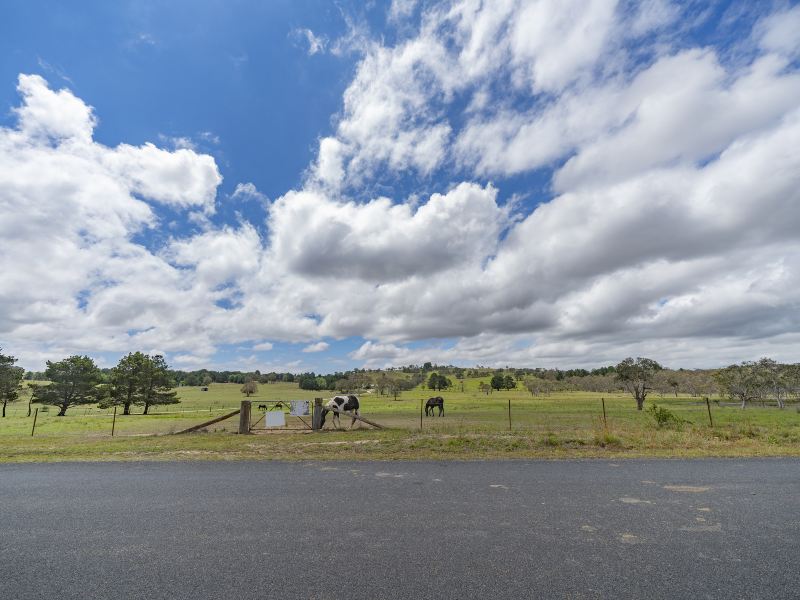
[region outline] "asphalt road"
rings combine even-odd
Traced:
[[[751,460],[680,460],[348,463],[139,463],[0,465],[0,599],[25,599],[371,598],[800,598],[800,461],[788,459]]]

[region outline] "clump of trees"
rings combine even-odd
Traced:
[[[130,415],[132,405],[143,407],[142,414],[147,415],[151,407],[179,403],[167,363],[162,355],[149,356],[140,352],[135,352],[123,357],[115,367],[111,369],[106,395],[97,403],[100,408],[123,407],[123,415]]]
[[[769,358],[762,358],[757,361],[747,361],[729,366],[716,372],[715,378],[722,392],[730,398],[741,403],[743,410],[749,402],[774,400],[780,409],[784,409],[787,398],[800,396],[800,364],[781,364]]]
[[[490,379],[490,385],[493,390],[501,390],[505,389],[508,390],[515,389],[517,385],[516,381],[512,375],[505,375],[502,373],[497,373]]]
[[[163,356],[159,355],[150,356],[137,351],[124,356],[115,367],[103,373],[89,356],[74,355],[60,361],[47,361],[42,377],[49,383],[33,385],[33,402],[58,407],[58,416],[65,416],[68,409],[73,406],[97,403],[100,408],[123,407],[123,415],[130,415],[132,406],[142,406],[145,416],[153,406],[178,403],[177,394],[173,389],[174,384]]]
[[[523,386],[532,396],[547,395],[556,390],[557,388],[557,382],[535,376],[528,376],[523,378]]]
[[[447,377],[435,372],[430,375],[428,379],[427,384],[428,389],[439,391],[451,388],[453,384],[451,380]]]

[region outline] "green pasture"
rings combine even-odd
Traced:
[[[237,409],[244,398],[239,384],[212,384],[207,392],[198,387],[177,388],[181,404],[157,407],[148,414],[116,415],[115,438],[111,437],[113,411],[92,406],[71,407],[65,417],[56,417],[56,408],[31,405],[39,410],[34,438],[26,398],[9,405],[6,419],[0,419],[0,461],[150,458],[334,458],[342,452],[331,453],[326,445],[343,446],[355,458],[430,458],[443,455],[458,458],[621,455],[722,456],[800,454],[800,413],[794,404],[781,411],[773,406],[750,405],[744,410],[720,398],[712,398],[711,407],[714,428],[710,427],[706,403],[700,398],[652,395],[647,401],[668,409],[678,420],[660,429],[648,411],[638,412],[630,395],[564,391],[534,398],[524,390],[496,391],[488,395],[478,392],[479,379],[456,382],[454,391],[433,392],[422,388],[403,393],[398,399],[373,393],[360,394],[362,415],[389,428],[379,432],[357,423],[357,431],[330,432],[310,436],[299,432],[265,432],[252,436],[231,435],[238,427],[238,416],[209,427],[206,433],[177,436],[167,435]],[[300,390],[295,383],[259,384],[258,392],[249,398],[254,404],[253,422],[260,417],[259,402],[329,397],[332,393]],[[421,401],[436,394],[445,398],[445,417],[420,417]],[[296,418],[288,418],[290,427],[304,427]]]

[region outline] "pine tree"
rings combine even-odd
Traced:
[[[102,374],[90,357],[75,355],[58,362],[46,361],[45,378],[51,383],[47,385],[37,386],[34,392],[34,401],[43,404],[57,406],[59,410],[58,416],[65,416],[67,409],[73,405],[91,404],[96,402],[102,397],[103,391],[100,385],[102,381]]]
[[[131,406],[138,403],[141,393],[141,387],[140,380],[145,364],[149,357],[138,351],[121,358],[117,366],[112,369],[110,375],[109,396],[98,404],[100,408],[108,408],[112,406],[123,406],[123,415],[130,415]]]
[[[168,366],[162,355],[146,356],[140,373],[138,391],[139,395],[136,404],[144,407],[143,414],[147,415],[151,406],[175,404],[180,402],[177,398],[177,394],[173,389],[173,381],[169,378]]]

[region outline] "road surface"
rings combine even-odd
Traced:
[[[800,590],[800,461],[792,459],[684,460],[308,463],[220,462],[0,465],[0,598],[11,600],[113,598],[135,599],[452,598],[799,598]]]

